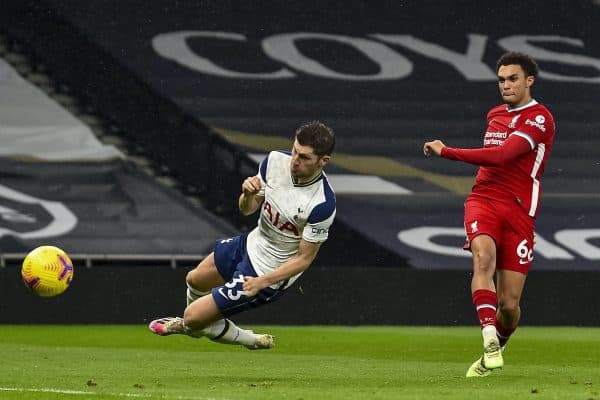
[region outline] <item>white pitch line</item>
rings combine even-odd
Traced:
[[[74,390],[63,389],[45,388],[22,388],[0,387],[0,392],[23,392],[46,393],[71,394],[72,395],[104,395],[118,397],[124,397],[145,398],[150,397],[150,395],[144,394],[114,393],[103,393],[86,391]]]
[[[159,398],[179,400],[227,400],[223,398],[219,399],[212,397],[194,397],[172,396],[164,394],[146,394],[124,393],[108,393],[76,390],[47,388],[30,388],[8,387],[0,387],[0,392],[39,393],[51,393],[75,395],[84,395],[88,396],[92,395],[131,398]]]

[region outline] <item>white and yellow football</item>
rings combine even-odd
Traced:
[[[27,254],[22,264],[21,272],[24,284],[36,294],[42,297],[51,297],[56,296],[64,292],[69,286],[73,278],[74,271],[72,262],[66,252],[59,248],[54,246],[45,245],[36,248]]]

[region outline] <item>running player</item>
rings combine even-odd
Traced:
[[[526,278],[533,261],[535,219],[539,210],[541,191],[540,180],[553,145],[555,133],[554,119],[549,110],[532,98],[531,89],[538,72],[537,64],[530,56],[517,52],[508,52],[500,57],[496,66],[500,94],[504,103],[491,109],[487,116],[488,126],[484,136],[483,147],[478,149],[447,148],[441,140],[426,142],[423,149],[425,156],[433,154],[452,160],[457,160],[480,166],[472,191],[465,203],[464,225],[467,237],[465,248],[471,251],[473,258],[472,297],[482,330],[483,342],[483,355],[471,365],[467,372],[466,377],[480,377],[489,375],[492,370],[503,367],[503,350],[510,336],[517,328],[521,313],[520,301]]]
[[[242,184],[242,192],[239,198],[239,209],[245,215],[250,215],[260,209],[258,224],[250,233],[217,241],[213,252],[187,274],[187,306],[182,317],[166,317],[152,321],[148,328],[157,335],[183,334],[194,337],[205,337],[223,343],[242,345],[250,349],[267,349],[274,346],[273,337],[267,334],[258,334],[239,328],[229,318],[236,314],[271,302],[279,298],[313,262],[322,243],[328,238],[329,228],[335,218],[336,204],[334,193],[322,168],[329,162],[335,143],[335,138],[331,129],[321,122],[310,122],[298,128],[291,152],[272,151],[260,164],[258,174],[245,179]]]

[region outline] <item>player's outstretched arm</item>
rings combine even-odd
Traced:
[[[244,277],[244,283],[243,288],[247,296],[254,296],[262,289],[283,281],[308,269],[318,253],[321,243],[314,243],[301,239],[298,251],[295,256],[284,263],[278,268],[268,273],[258,277]]]
[[[441,156],[448,159],[462,161],[475,165],[482,166],[495,166],[504,164],[519,157],[523,154],[533,150],[536,145],[520,135],[512,134],[499,146],[479,148],[477,149],[466,149],[446,147],[441,151]]]

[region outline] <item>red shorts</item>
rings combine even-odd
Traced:
[[[496,258],[496,268],[517,271],[526,275],[532,266],[533,256],[533,245],[535,224],[534,219],[527,215],[517,203],[512,205],[479,197],[469,197],[465,203],[464,223],[467,239],[464,249],[470,250],[470,243],[477,236],[481,234],[489,235],[495,242],[497,251]]]

